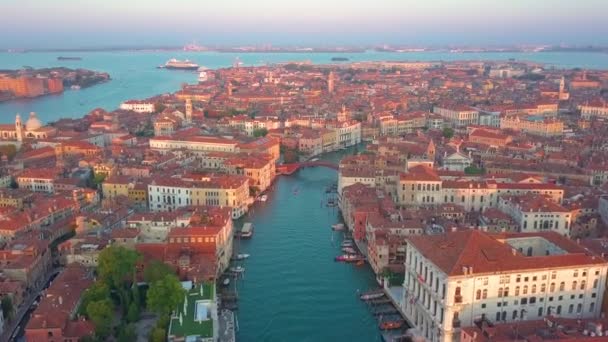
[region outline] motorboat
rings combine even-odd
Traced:
[[[223,285],[226,286],[228,286],[230,283],[230,278],[226,277],[223,281]]]
[[[236,259],[239,260],[243,260],[249,258],[250,255],[248,254],[237,254]]]
[[[360,295],[360,299],[363,300],[371,300],[380,298],[385,296],[385,293],[382,291],[374,291],[372,292],[364,293]]]
[[[379,324],[379,328],[382,330],[386,330],[399,329],[403,327],[404,323],[404,321],[402,320],[398,320],[394,321],[388,321],[382,322]]]
[[[345,225],[341,223],[337,223],[337,224],[332,225],[332,229],[335,231],[343,231],[345,229]]]
[[[363,257],[359,255],[353,254],[342,254],[344,255],[337,256],[335,259],[335,261],[347,262],[357,262],[364,259],[363,258]]]
[[[230,272],[241,273],[245,271],[245,268],[239,265],[239,266],[232,267],[228,270],[232,271]]]
[[[263,195],[260,197],[260,201],[265,202],[266,202],[268,197],[267,195]]]

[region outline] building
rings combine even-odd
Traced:
[[[154,177],[148,186],[148,197],[149,209],[152,211],[172,211],[182,207],[193,206],[207,206],[230,207],[232,210],[232,218],[238,218],[244,215],[247,211],[250,200],[249,195],[249,180],[246,176],[230,175],[218,175],[214,176],[203,176],[189,179]]]
[[[16,181],[20,189],[25,189],[35,192],[55,193],[54,181],[58,178],[55,170],[50,169],[45,169],[29,168],[20,173],[17,177]]]
[[[155,104],[152,102],[148,101],[130,100],[129,100],[122,103],[121,104],[119,108],[123,110],[133,111],[139,113],[154,113],[156,109],[155,108]]]
[[[532,194],[518,196],[503,196],[498,199],[498,209],[509,215],[519,226],[521,232],[553,231],[567,237],[571,237],[572,219],[572,213],[567,209],[544,196]]]
[[[488,320],[496,324],[541,319],[545,316],[554,314],[567,318],[599,318],[601,300],[606,284],[607,263],[569,239],[552,232],[540,233],[491,235],[477,230],[465,230],[441,235],[409,237],[406,249],[405,276],[402,309],[408,320],[430,341],[457,341],[463,327],[472,327],[478,320]]]
[[[477,125],[479,120],[479,112],[467,106],[435,106],[432,112],[441,116],[449,122],[455,127],[465,127],[471,125]]]
[[[88,272],[83,266],[72,264],[67,267],[51,284],[49,288],[43,293],[39,304],[32,314],[25,328],[25,337],[28,342],[57,342],[78,341],[87,336],[92,336],[94,332],[94,327],[92,323],[76,316],[78,308],[85,290],[92,285],[93,281]]]
[[[510,129],[516,131],[521,131],[530,134],[546,137],[559,136],[563,135],[564,126],[563,122],[557,119],[545,117],[537,115],[510,115],[506,116],[503,116],[500,121],[500,129]]]
[[[582,118],[588,120],[592,118],[604,119],[604,120],[608,118],[608,103],[601,99],[597,99],[578,106],[580,113]]]

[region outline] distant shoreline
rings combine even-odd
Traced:
[[[37,49],[0,49],[0,53],[55,53],[78,52],[182,52],[196,53],[199,52],[204,53],[208,52],[225,53],[299,53],[303,54],[318,53],[333,53],[337,54],[352,53],[380,52],[391,53],[430,53],[434,52],[441,53],[527,53],[562,52],[608,53],[608,47],[547,47],[531,48],[507,47],[495,48],[489,47],[485,48],[455,47],[427,47],[423,48],[401,47],[379,47],[375,46],[363,47],[295,47],[273,48],[239,47],[224,47],[193,49],[186,49],[180,46],[160,46],[156,47],[110,47],[88,48],[59,48]]]

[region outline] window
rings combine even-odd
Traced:
[[[536,293],[536,284],[533,284],[531,288],[531,293],[534,294]]]
[[[598,286],[598,279],[595,279],[593,283],[593,287],[595,290]]]
[[[514,320],[516,319],[518,315],[518,311],[516,310],[514,310],[512,314],[512,319]]]
[[[548,291],[553,292],[555,291],[555,283],[551,283],[550,286],[550,290]]]
[[[520,287],[518,286],[516,286],[515,289],[514,296],[518,296],[520,291]]]
[[[486,299],[487,297],[487,289],[484,289],[482,295],[482,299]]]
[[[523,295],[526,295],[528,291],[528,287],[529,286],[525,285],[523,287]]]
[[[577,281],[573,281],[572,286],[572,290],[576,290],[577,288]]]
[[[477,290],[476,293],[476,300],[480,300],[481,298],[481,292],[482,294],[481,290]]]
[[[535,304],[536,302],[536,297],[530,297],[529,302],[531,304]]]
[[[565,289],[565,282],[562,281],[560,284],[559,289],[559,291],[564,291]]]
[[[595,306],[595,302],[591,302],[589,306],[589,311],[590,313],[594,312]]]
[[[574,305],[572,304],[570,304],[568,309],[568,313],[571,314],[572,314],[574,309]]]
[[[540,307],[538,310],[538,315],[539,317],[543,315],[543,307]]]
[[[527,298],[525,297],[523,298],[521,298],[521,305],[526,305],[528,302]]]
[[[503,289],[502,287],[498,289],[498,297],[502,297],[503,295]]]
[[[563,306],[559,305],[558,304],[556,312],[558,315],[562,313],[561,312],[562,307]]]
[[[585,280],[582,280],[581,283],[580,289],[583,290],[585,290],[586,286],[586,284]]]

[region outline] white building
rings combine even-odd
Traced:
[[[133,100],[129,100],[124,102],[120,104],[120,109],[132,111],[140,113],[151,113],[155,112],[155,104],[151,102],[145,101]]]
[[[344,148],[356,145],[361,143],[361,123],[356,121],[345,121],[343,122],[337,122],[332,125],[328,125],[327,128],[334,130],[336,135],[336,149]]]
[[[444,157],[442,161],[444,170],[457,171],[463,171],[473,163],[472,158],[458,151]]]
[[[154,137],[149,140],[150,148],[161,151],[167,151],[175,149],[185,149],[194,152],[227,152],[234,153],[239,151],[238,146],[238,141],[216,137],[194,136],[183,139],[181,139],[174,137]]]
[[[572,213],[562,206],[541,195],[528,194],[521,196],[504,196],[499,198],[498,203],[498,209],[512,217],[514,221],[518,224],[521,232],[553,231],[564,236],[570,236]]]
[[[450,122],[453,126],[458,127],[465,127],[471,125],[477,125],[479,120],[479,113],[478,111],[466,106],[443,107],[439,106],[435,106],[433,109],[433,113],[438,114]]]
[[[546,315],[557,315],[570,318],[594,318],[599,316],[605,286],[608,263],[570,240],[552,232],[544,233],[491,235],[477,230],[466,230],[442,235],[424,236],[414,236],[407,239],[404,288],[401,308],[409,322],[430,341],[456,341],[462,327],[473,326],[475,321],[485,319],[495,323],[542,319]]]

